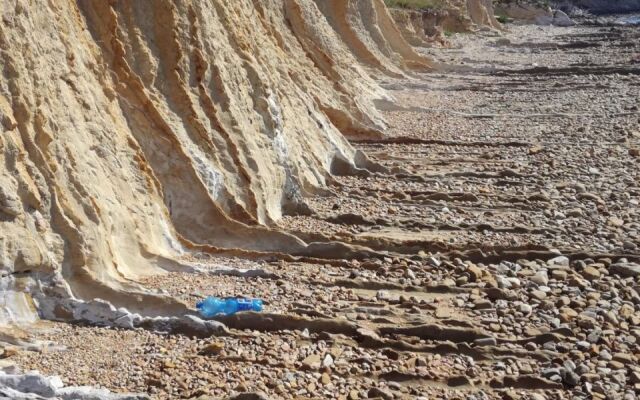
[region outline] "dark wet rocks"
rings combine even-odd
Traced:
[[[377,388],[370,388],[367,394],[367,397],[372,399],[377,398],[379,398],[385,400],[391,400],[395,398],[395,397],[392,392],[383,389]]]

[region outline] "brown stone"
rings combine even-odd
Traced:
[[[479,310],[485,310],[493,308],[493,304],[488,300],[479,300],[475,302],[475,304],[474,309]]]
[[[624,364],[621,362],[614,360],[608,362],[608,364],[611,369],[616,370],[620,370],[625,368],[625,364]]]
[[[321,365],[321,360],[322,362],[320,355],[316,354],[312,354],[304,359],[302,362],[303,368],[312,370],[315,369],[319,369]]]
[[[214,342],[204,346],[199,352],[200,355],[204,355],[208,356],[219,355],[222,351],[226,345],[222,342]]]
[[[435,313],[435,317],[441,319],[447,319],[451,318],[451,312],[450,310],[446,308],[441,307],[437,309]]]
[[[620,227],[624,225],[624,220],[615,217],[611,217],[608,221],[608,225],[611,226],[616,227]]]
[[[483,274],[481,269],[474,265],[472,265],[467,268],[467,272],[469,273],[471,282],[475,282],[481,280]]]
[[[17,348],[13,347],[6,347],[3,352],[2,354],[2,358],[7,358],[15,356],[19,354],[19,350]]]
[[[565,280],[567,277],[567,272],[562,270],[553,270],[551,273],[551,277],[556,280],[561,281]]]
[[[538,154],[544,150],[544,146],[540,145],[536,145],[530,148],[529,149],[529,154],[532,155]]]
[[[329,354],[333,357],[334,361],[338,359],[342,354],[343,350],[341,348],[337,347],[331,347],[328,351]]]
[[[588,280],[595,280],[599,278],[601,274],[599,270],[596,268],[591,266],[587,266],[581,273],[583,277]]]
[[[147,386],[156,387],[163,387],[164,385],[161,379],[157,378],[148,378],[146,381]]]
[[[559,310],[560,316],[560,320],[565,323],[570,321],[577,317],[578,313],[573,309],[568,307],[563,307]]]
[[[623,304],[619,310],[619,314],[621,317],[626,319],[629,318],[633,315],[635,310],[634,310],[633,306],[632,306],[628,304]]]
[[[538,290],[532,290],[530,296],[531,294],[531,297],[540,301],[545,299],[546,297],[546,293],[542,291]]]
[[[633,354],[627,353],[622,353],[618,352],[613,354],[613,360],[626,364],[632,364],[636,362],[636,358]]]

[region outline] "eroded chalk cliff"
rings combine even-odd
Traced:
[[[502,25],[496,19],[492,0],[448,0],[441,2],[440,7],[416,10],[401,8],[390,10],[398,28],[406,40],[414,46],[426,47],[436,45],[446,45],[445,32],[468,32],[478,29],[484,29],[503,30]]]
[[[34,4],[25,0],[0,1],[0,123],[0,266],[3,290],[20,301],[3,299],[4,320],[16,319],[31,303],[31,296],[53,318],[68,318],[70,311],[59,305],[42,306],[47,299],[105,299],[117,306],[150,315],[169,314],[185,309],[183,304],[143,290],[135,280],[182,265],[180,258],[191,251],[242,253],[280,253],[321,256],[323,251],[350,251],[337,244],[309,245],[296,237],[273,228],[273,222],[286,213],[306,212],[304,196],[322,191],[334,173],[351,173],[378,168],[350,146],[344,135],[364,138],[380,136],[385,124],[372,103],[388,95],[371,79],[372,74],[403,75],[407,69],[427,70],[431,62],[416,53],[402,37],[381,0],[217,0],[204,2],[187,0],[120,1],[72,0]]]

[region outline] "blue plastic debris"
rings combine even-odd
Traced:
[[[260,312],[263,308],[263,303],[261,299],[229,298],[208,297],[204,300],[197,303],[196,308],[204,318],[211,318],[219,314],[230,315],[243,311],[253,311]]]

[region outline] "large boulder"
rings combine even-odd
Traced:
[[[507,2],[498,4],[495,10],[498,15],[502,15],[518,21],[533,23],[541,18],[552,17],[553,15],[551,8],[547,6],[543,6],[538,4],[518,2]]]

